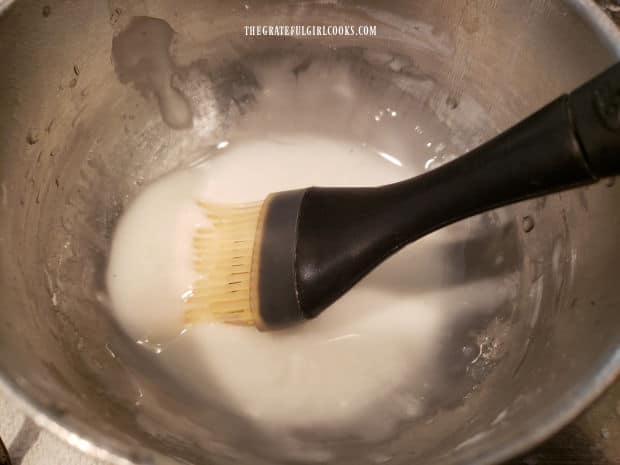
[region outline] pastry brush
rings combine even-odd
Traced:
[[[317,187],[272,193],[262,202],[239,205],[224,205],[200,202],[212,226],[197,230],[194,238],[195,266],[201,277],[184,303],[186,323],[213,321],[256,326],[260,330],[276,329],[316,317],[381,262],[404,246],[444,226],[491,209],[526,199],[597,182],[600,178],[620,174],[620,64],[616,64],[571,93],[563,95],[503,133],[453,161],[409,180],[379,187],[357,188]]]

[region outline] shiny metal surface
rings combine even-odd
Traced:
[[[117,464],[220,463],[271,463],[276,460],[261,444],[260,431],[214,403],[197,407],[190,396],[161,374],[148,356],[139,352],[107,315],[102,273],[115,221],[142,184],[194,159],[195,153],[219,140],[250,103],[255,80],[245,64],[263,54],[321,53],[330,50],[378,69],[395,82],[426,82],[419,98],[470,145],[490,137],[548,101],[600,71],[620,55],[620,36],[610,21],[589,1],[488,2],[481,0],[390,2],[389,7],[371,2],[327,2],[87,0],[79,2],[51,1],[17,1],[0,19],[0,55],[5,70],[0,76],[0,321],[0,384],[18,400],[35,421],[84,451]],[[610,384],[620,370],[620,291],[617,286],[620,189],[617,183],[583,189],[516,206],[505,211],[521,285],[516,309],[487,324],[486,333],[497,353],[470,393],[451,405],[441,406],[428,423],[407,428],[388,446],[394,463],[490,465],[523,452],[563,427]],[[163,123],[157,99],[148,91],[119,80],[111,58],[113,37],[125,29],[134,15],[161,18],[176,32],[170,48],[178,72],[176,85],[192,98],[194,123],[191,130],[175,130]],[[247,40],[240,33],[246,23],[378,24],[377,38],[339,38],[311,41]],[[343,445],[340,463],[373,463],[366,449]],[[537,224],[533,230],[524,231],[520,224],[526,216]],[[508,330],[496,333],[493,324]]]
[[[569,464],[580,465],[615,465],[620,463],[620,379],[616,379],[612,386],[585,411],[576,419],[538,447],[518,458],[512,460],[506,465],[565,465]],[[612,18],[618,27],[620,27],[620,6],[616,0],[597,0],[596,2],[608,16]]]
[[[13,0],[0,0],[0,13],[2,12],[12,4]]]

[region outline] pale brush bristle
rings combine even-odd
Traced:
[[[210,221],[211,225],[197,229],[193,237],[194,267],[199,276],[189,296],[184,299],[185,322],[190,324],[200,322],[219,322],[242,325],[255,325],[250,305],[250,275],[257,224],[263,202],[227,205],[200,201],[198,203]]]

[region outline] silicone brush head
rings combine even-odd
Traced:
[[[199,277],[195,282],[191,294],[184,299],[184,308],[185,322],[189,324],[204,322],[216,322],[243,325],[257,325],[257,317],[252,311],[251,299],[252,275],[252,261],[256,239],[256,233],[263,202],[229,205],[198,201],[209,222],[208,226],[197,228],[193,238],[194,268]]]
[[[214,322],[255,326],[261,330],[277,329],[306,319],[299,306],[296,278],[295,260],[297,240],[297,227],[301,201],[306,191],[298,190],[271,194],[262,202],[233,205],[218,204],[204,201],[199,202],[210,224],[196,230],[193,240],[195,270],[199,276],[189,296],[184,299],[185,323]]]

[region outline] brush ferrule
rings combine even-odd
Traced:
[[[253,283],[251,300],[253,314],[260,316],[255,320],[260,323],[259,329],[274,329],[287,326],[305,319],[300,307],[297,286],[296,257],[297,235],[300,207],[307,190],[303,189],[272,194],[266,199],[259,220],[251,274]]]

